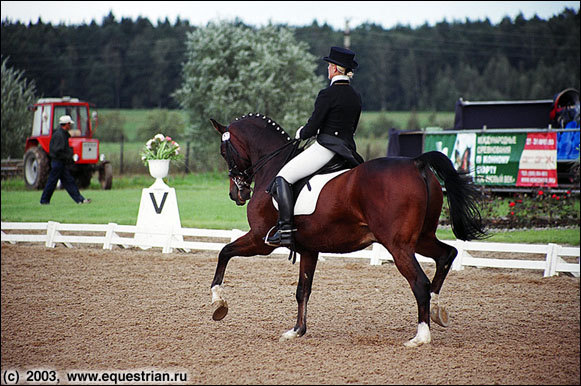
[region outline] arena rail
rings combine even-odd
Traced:
[[[187,252],[191,250],[220,251],[226,244],[242,236],[246,232],[239,230],[216,230],[193,228],[165,229],[150,238],[135,238],[135,234],[142,231],[137,226],[113,224],[66,224],[50,221],[46,223],[14,222],[1,222],[1,242],[15,243],[19,242],[44,243],[46,247],[54,248],[58,242],[72,249],[74,244],[96,244],[110,250],[116,245],[125,248],[138,247],[142,249],[161,248],[163,253],[170,253],[175,249]],[[462,270],[466,266],[542,270],[545,277],[555,276],[559,273],[569,273],[576,277],[580,277],[580,247],[566,247],[551,243],[547,244],[524,244],[481,242],[468,242],[457,240],[444,240],[458,249],[458,255],[452,266],[452,270]],[[371,248],[344,254],[328,253],[321,253],[319,258],[334,257],[348,257],[369,259],[371,265],[380,265],[384,261],[393,261],[392,255],[381,245],[375,242]],[[473,256],[472,252],[513,253],[536,255],[538,259],[514,259],[479,257]],[[416,254],[419,263],[433,263],[433,259]],[[289,250],[285,248],[276,248],[272,254],[288,254]],[[545,255],[544,260],[539,258],[538,255]],[[576,260],[576,262],[568,262],[564,257],[570,260]]]

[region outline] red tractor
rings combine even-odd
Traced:
[[[64,97],[62,98],[46,98],[40,99],[31,108],[34,112],[32,135],[27,138],[23,163],[25,185],[30,189],[43,189],[46,184],[50,170],[49,151],[49,144],[53,131],[59,127],[59,117],[63,115],[69,115],[75,123],[70,131],[69,143],[74,152],[74,163],[71,167],[71,173],[75,179],[79,188],[83,189],[89,186],[93,173],[98,171],[100,184],[103,189],[111,189],[112,183],[112,165],[105,159],[104,154],[99,154],[99,140],[92,138],[97,122],[96,112],[91,116],[88,102],[80,101],[76,98]],[[92,128],[92,118],[96,122]]]

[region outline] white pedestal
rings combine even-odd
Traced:
[[[139,243],[141,249],[147,249],[153,247],[162,247],[164,253],[170,253],[172,250],[171,245],[172,241],[178,241],[183,242],[183,237],[181,234],[173,235],[181,229],[181,225],[175,189],[167,186],[160,177],[153,185],[148,188],[143,189],[141,199],[137,222],[137,230],[134,237]]]

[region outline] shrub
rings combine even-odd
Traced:
[[[184,136],[186,125],[184,116],[178,111],[173,111],[165,109],[155,109],[148,113],[145,126],[138,129],[137,136],[137,140],[146,141],[159,133],[163,133],[165,135],[178,140],[182,140]]]
[[[124,135],[124,132],[123,128],[125,123],[125,119],[119,111],[110,111],[112,112],[103,113],[99,114],[98,125],[94,133],[94,137],[104,142],[117,142],[121,140],[121,135]]]
[[[518,193],[513,196],[508,205],[508,212],[506,216],[509,228],[536,227],[541,227],[558,225],[562,226],[579,225],[579,211],[575,209],[574,199],[569,191],[563,194],[552,193],[548,190],[540,189],[528,199],[527,194]]]
[[[483,189],[478,206],[483,222],[487,228],[511,229],[574,226],[578,226],[580,217],[579,212],[579,200],[568,191],[560,194],[541,189],[537,190],[533,193],[516,192],[507,195],[490,193]],[[445,225],[449,224],[449,215],[447,199],[445,199],[440,219],[440,223]]]
[[[1,71],[2,84],[1,99],[1,155],[2,159],[11,157],[16,158],[20,157],[24,154],[25,141],[31,130],[33,114],[27,109],[28,105],[32,105],[36,100],[36,87],[34,81],[28,81],[24,76],[24,72],[20,70],[16,70],[7,66],[8,59],[2,58]]]

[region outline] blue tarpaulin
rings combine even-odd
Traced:
[[[580,134],[579,130],[574,132],[559,132],[557,135],[557,161],[569,161],[576,160],[579,156],[580,138]]]

